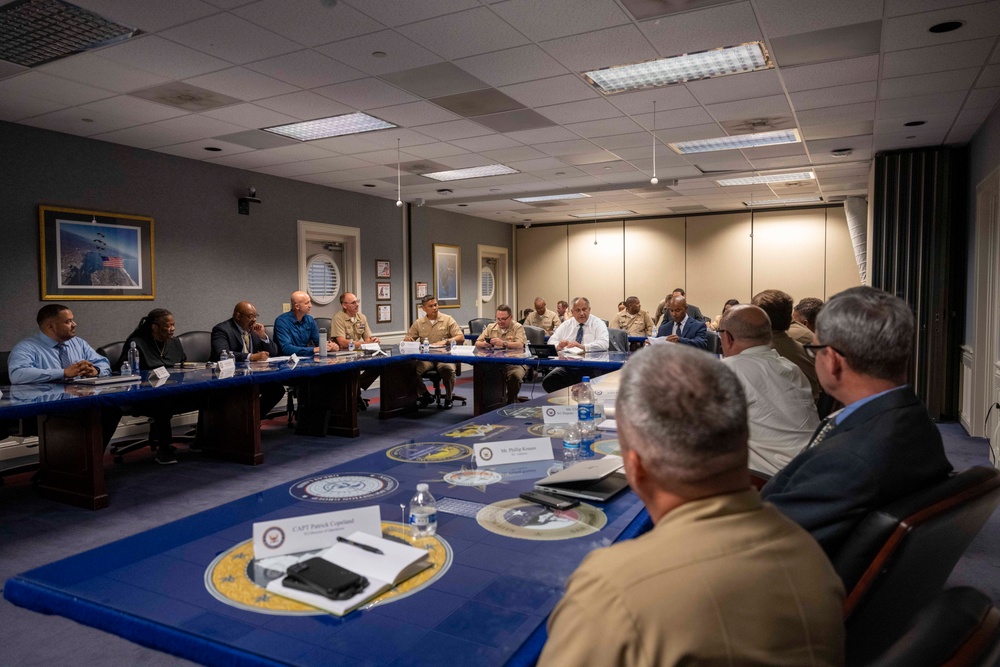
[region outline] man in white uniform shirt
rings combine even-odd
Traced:
[[[560,351],[575,351],[579,353],[608,351],[609,347],[609,336],[607,326],[604,321],[591,314],[591,305],[586,297],[578,297],[572,300],[572,319],[567,320],[557,327],[548,341]],[[547,374],[543,380],[543,387],[547,393],[579,383],[584,375],[595,376],[603,373],[595,369],[584,371],[573,368],[557,367]]]
[[[772,475],[783,469],[806,445],[820,423],[808,379],[796,365],[771,348],[771,323],[766,313],[760,307],[749,305],[732,306],[721,319],[718,331],[726,365],[736,374],[746,394],[750,432],[749,443],[749,469]]]

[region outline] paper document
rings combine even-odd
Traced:
[[[291,356],[273,356],[265,360],[269,363],[280,363],[289,360]]]
[[[582,348],[571,347],[567,347],[560,351],[563,353],[577,355],[581,355],[585,354],[585,350]]]
[[[320,557],[368,579],[369,585],[357,595],[344,600],[334,600],[321,595],[285,587],[283,583],[284,577],[271,582],[266,586],[269,592],[296,600],[339,616],[343,616],[396,585],[432,566],[427,551],[357,531],[348,537],[350,541],[378,549],[382,554],[372,553],[360,547],[346,543],[339,543],[322,553]]]
[[[616,420],[612,419],[606,419],[597,426],[598,430],[605,431],[617,431],[617,427]]]

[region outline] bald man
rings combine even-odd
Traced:
[[[277,344],[267,336],[265,329],[257,320],[258,312],[254,305],[247,301],[242,301],[235,305],[232,318],[214,326],[211,333],[211,361],[218,361],[224,349],[231,352],[237,362],[252,361],[265,361],[272,355],[276,355],[278,351]],[[264,383],[259,385],[260,417],[265,418],[284,395],[284,386],[280,383]]]
[[[289,312],[283,313],[276,318],[274,325],[275,336],[282,355],[288,355],[295,354],[300,357],[311,357],[319,352],[319,330],[315,320],[310,314],[312,304],[308,293],[301,291],[292,292],[290,299],[291,308]],[[335,351],[339,348],[332,338],[327,340],[327,351]]]
[[[707,326],[701,321],[689,316],[686,297],[678,295],[671,298],[669,302],[668,311],[669,317],[665,317],[657,332],[657,337],[665,338],[668,342],[695,347],[704,350],[708,350]]]

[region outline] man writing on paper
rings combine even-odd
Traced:
[[[524,327],[514,320],[510,306],[506,305],[501,305],[497,307],[495,323],[487,325],[476,341],[476,347],[482,349],[500,349],[516,351],[523,351],[527,341]],[[504,365],[504,371],[507,399],[508,404],[516,402],[518,394],[526,372],[526,367],[522,365]]]
[[[360,313],[360,301],[354,293],[343,293],[339,298],[342,309],[333,317],[331,325],[331,334],[340,349],[348,349],[352,339],[358,348],[363,343],[380,343],[379,338],[374,337],[368,323],[366,316]],[[361,374],[359,380],[359,388],[361,392],[367,390],[379,375],[378,369],[366,369]],[[366,410],[370,402],[359,394],[357,400],[359,410]]]
[[[437,298],[431,294],[422,299],[421,306],[425,314],[410,326],[404,341],[422,341],[426,338],[431,346],[436,348],[445,347],[449,340],[457,344],[462,344],[465,338],[457,323],[451,316],[440,314]],[[424,373],[435,367],[440,375],[446,391],[444,409],[452,409],[456,368],[454,364],[423,361],[418,361],[414,363],[416,378],[421,394],[418,398],[419,407],[426,407],[433,401],[433,397],[427,390],[422,378]]]
[[[592,315],[590,301],[585,297],[576,297],[572,303],[572,318],[567,320],[557,327],[553,335],[549,338],[548,343],[556,346],[557,350],[575,350],[581,353],[605,351],[609,350],[609,336],[607,327],[603,320]],[[543,388],[549,393],[572,385],[581,381],[584,375],[595,376],[603,373],[595,369],[584,371],[575,368],[557,367],[547,374],[543,380]]]
[[[214,326],[211,333],[211,361],[218,362],[224,349],[230,351],[237,363],[265,361],[272,355],[277,355],[278,348],[276,342],[268,337],[264,328],[257,320],[259,312],[251,302],[243,301],[235,305],[232,318]],[[260,419],[264,419],[285,394],[284,386],[280,383],[260,383],[259,388]]]
[[[704,322],[689,316],[687,303],[685,296],[673,296],[669,303],[668,317],[664,319],[657,332],[657,337],[665,338],[668,342],[691,346],[704,350],[708,349],[707,327]]]
[[[290,296],[290,311],[282,314],[277,317],[274,324],[274,332],[282,355],[290,355],[294,354],[300,357],[311,357],[319,352],[319,329],[314,318],[310,314],[312,304],[310,296],[306,292],[296,291]],[[327,352],[337,351],[339,347],[331,338],[326,341]]]
[[[628,482],[648,510],[655,528],[640,537],[593,551],[570,577],[565,593],[548,620],[548,639],[539,661],[539,666],[724,665],[760,664],[796,666],[844,664],[843,586],[816,541],[760,498],[751,486],[747,463],[747,416],[743,393],[737,378],[715,358],[685,347],[664,345],[642,350],[625,365],[617,401],[618,435]]]

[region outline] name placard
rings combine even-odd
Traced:
[[[414,353],[420,353],[420,343],[416,341],[404,341],[399,343],[399,349],[401,353],[409,354]]]
[[[235,370],[235,360],[231,358],[227,359],[218,361],[218,368],[220,372],[227,370]]]
[[[501,465],[553,459],[553,452],[550,438],[528,438],[515,440],[480,443],[474,444],[474,452],[477,465]]]
[[[592,387],[595,398],[595,400],[599,400],[606,405],[612,404],[616,401],[618,392],[618,387],[601,387],[600,384]]]
[[[166,368],[161,366],[153,369],[150,371],[150,375],[162,380],[168,379],[170,373]]]
[[[355,509],[323,513],[284,519],[259,522],[253,524],[253,543],[255,559],[260,559],[330,547],[335,543],[338,535],[350,535],[358,530],[380,538],[382,534],[379,506],[369,506]]]
[[[545,424],[555,423],[560,424],[574,423],[578,421],[578,407],[575,405],[549,405],[542,408],[543,419]]]

